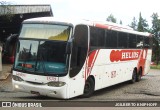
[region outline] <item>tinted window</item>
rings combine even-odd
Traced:
[[[115,31],[109,31],[105,34],[107,35],[106,38],[106,47],[111,48],[116,48],[117,46],[117,32]]]
[[[149,37],[144,37],[144,48],[151,48],[151,38]]]
[[[88,45],[88,27],[85,25],[77,25],[75,28],[75,30],[73,44],[72,52],[71,57],[71,66],[70,75],[69,73],[70,77],[73,77],[77,75],[82,68],[82,66],[83,66],[87,55]]]
[[[128,34],[127,33],[119,32],[118,35],[118,47],[121,48],[127,48],[128,40]]]
[[[110,46],[111,36],[110,38],[111,32],[109,31],[105,31],[105,46],[106,48],[110,47]]]
[[[136,48],[136,35],[133,34],[129,34],[129,40],[128,47],[131,48]]]
[[[104,42],[105,30],[103,29],[98,28],[94,27],[90,27],[90,44],[91,46],[104,47]]]
[[[143,36],[137,36],[137,42],[136,47],[138,48],[142,48],[143,46]]]

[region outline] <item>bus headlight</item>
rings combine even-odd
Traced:
[[[12,76],[15,81],[21,81],[19,82],[24,81],[21,77],[14,75]]]
[[[48,86],[56,87],[60,87],[65,85],[67,83],[59,81],[57,82],[50,82],[49,81]]]

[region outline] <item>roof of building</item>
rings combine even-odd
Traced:
[[[11,35],[14,34],[19,34],[21,26],[22,21],[24,21],[26,19],[38,17],[53,16],[52,9],[50,5],[0,5],[0,41],[5,42],[6,38]]]
[[[0,5],[0,15],[4,15],[8,13],[13,14],[19,14],[30,13],[43,12],[47,12],[52,11],[52,10],[50,5]]]

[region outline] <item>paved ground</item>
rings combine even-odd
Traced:
[[[2,72],[0,72],[0,80],[5,80],[7,78],[11,71],[12,65],[13,64],[3,64],[2,67]]]
[[[10,75],[12,66],[11,64],[3,64],[2,68],[2,72],[0,74],[0,90],[1,92],[8,91],[12,91],[12,85],[11,76],[10,78],[11,74]]]

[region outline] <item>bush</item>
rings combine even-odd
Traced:
[[[160,69],[160,64],[158,65],[151,65],[151,69]]]

